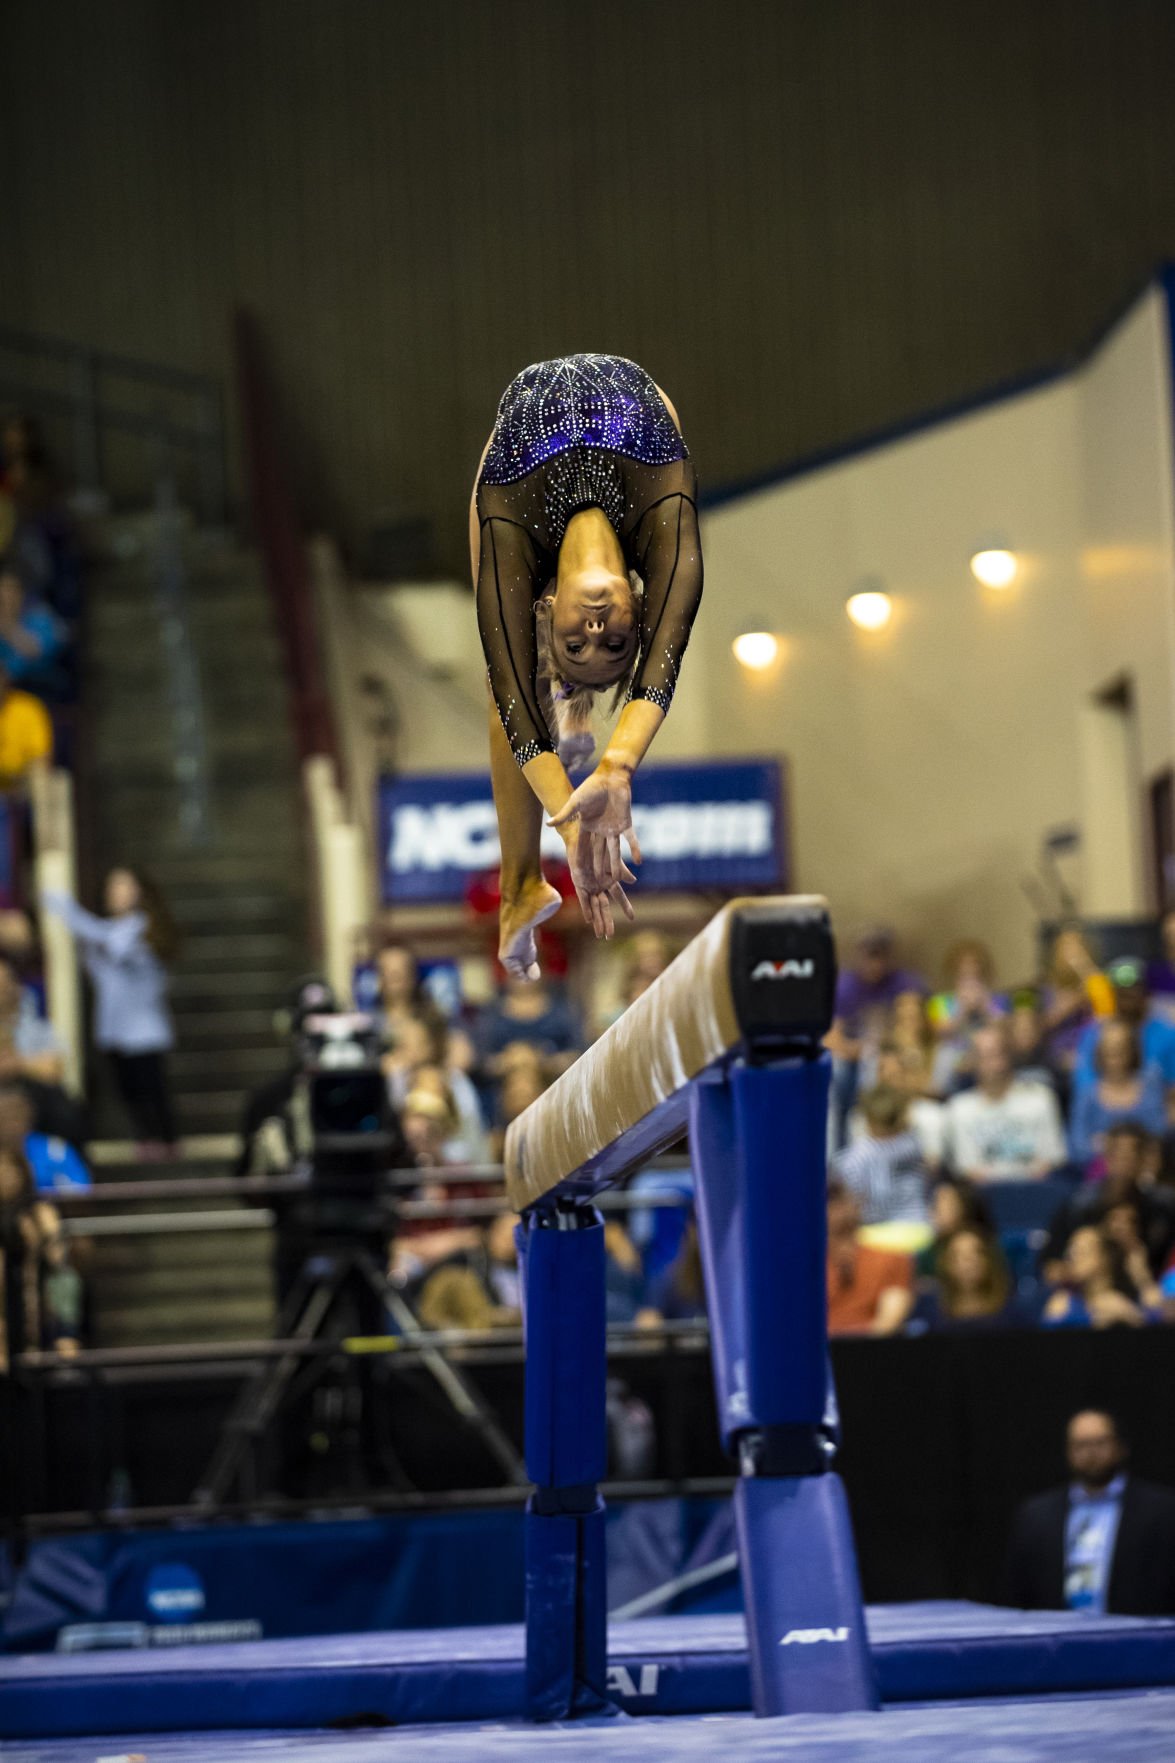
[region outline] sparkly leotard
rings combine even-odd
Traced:
[[[697,526],[696,475],[684,442],[649,375],[634,362],[608,355],[580,354],[531,365],[511,383],[502,398],[475,494],[482,546],[476,591],[479,626],[494,699],[514,755],[520,765],[554,748],[537,692],[534,603],[555,575],[559,548],[571,516],[584,507],[599,506],[619,538],[625,562],[644,582],[639,621],[640,649],[631,694],[668,709],[702,592],[702,559]]]

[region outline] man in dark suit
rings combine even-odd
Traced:
[[[1016,1515],[1007,1563],[1006,1602],[1025,1609],[1067,1609],[1147,1616],[1175,1615],[1175,1492],[1137,1478],[1128,1472],[1128,1444],[1114,1415],[1097,1409],[1075,1413],[1067,1428],[1067,1456],[1072,1479],[1069,1484],[1024,1501]]]

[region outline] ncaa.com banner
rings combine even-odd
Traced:
[[[639,890],[733,890],[789,886],[782,769],[778,761],[735,761],[642,766],[634,782],[633,822],[644,856],[639,872]],[[500,863],[497,828],[488,773],[432,773],[381,779],[378,804],[381,847],[381,894],[385,904],[462,901],[472,880]],[[543,851],[555,861],[563,856],[563,844],[557,832],[545,828]]]

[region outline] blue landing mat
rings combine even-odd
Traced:
[[[312,1729],[365,1717],[396,1725],[516,1719],[523,1707],[522,1630],[517,1627],[420,1631],[64,1655],[31,1655],[0,1660],[0,1733],[11,1738],[43,1738],[89,1733]],[[1175,1685],[1175,1620],[1025,1613],[958,1602],[875,1607],[867,1615],[882,1696],[888,1703],[1136,1689]],[[666,1617],[612,1626],[609,1653],[612,1689],[626,1711],[644,1715],[721,1714],[750,1708],[745,1632],[741,1616]],[[1175,1735],[1166,1762],[1175,1758]]]
[[[956,1756],[974,1763],[1171,1763],[1175,1730],[1175,1693],[1166,1691],[1107,1698],[971,1706],[964,1710],[935,1707],[827,1717],[801,1716],[757,1723],[748,1716],[717,1716],[683,1720],[625,1720],[574,1727],[452,1727],[341,1734],[247,1733],[158,1738],[147,1736],[0,1745],[4,1763],[118,1763],[137,1756],[149,1763],[467,1763],[709,1763],[717,1755],[737,1756],[739,1763],[939,1763]]]

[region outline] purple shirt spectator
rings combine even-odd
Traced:
[[[893,969],[877,980],[870,980],[853,969],[846,969],[839,974],[837,983],[835,1013],[849,1037],[855,1039],[868,1032],[875,1022],[883,1017],[901,993],[913,991],[924,995],[927,988],[920,976],[908,970]]]

